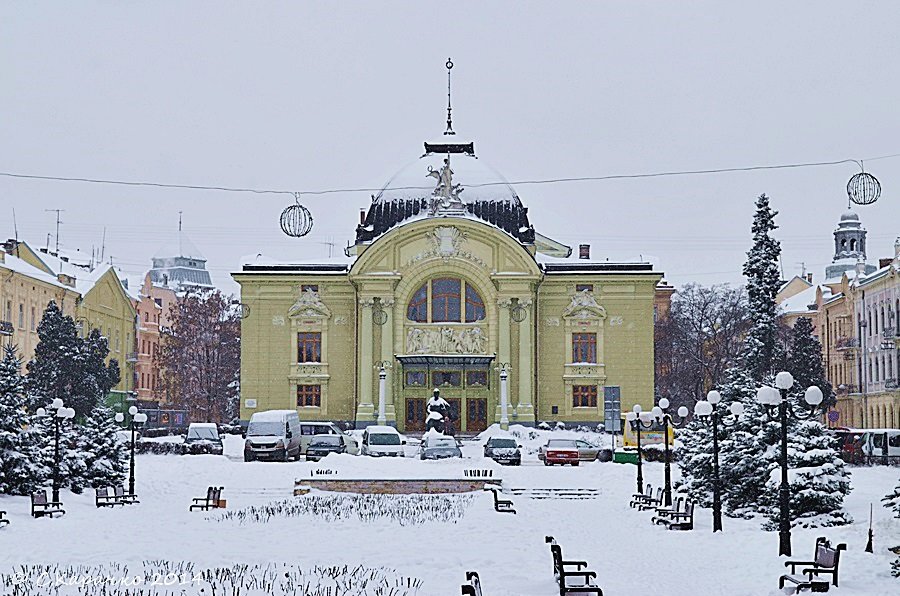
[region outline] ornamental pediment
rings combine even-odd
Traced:
[[[563,318],[594,319],[605,319],[607,315],[605,309],[596,300],[592,292],[584,290],[575,294],[563,313]]]
[[[487,336],[483,329],[479,327],[461,328],[439,327],[413,327],[408,329],[406,340],[406,354],[487,354]]]
[[[301,292],[298,298],[288,311],[289,317],[311,317],[330,318],[332,313],[328,308],[321,300],[317,292],[309,289]]]

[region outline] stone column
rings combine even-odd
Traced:
[[[384,322],[381,326],[381,342],[380,355],[381,361],[385,363],[385,370],[386,374],[384,399],[385,403],[384,410],[387,424],[396,425],[396,418],[395,407],[393,402],[392,385],[393,380],[392,373],[394,362],[394,327],[393,314],[394,302],[393,298],[381,298],[380,302],[386,317]]]
[[[507,384],[510,374],[510,336],[511,328],[510,309],[512,302],[510,298],[502,297],[497,300],[499,318],[498,327],[497,358],[496,365],[507,372]],[[499,422],[503,416],[501,409],[501,405],[498,400],[495,410],[495,421]]]
[[[520,299],[517,304],[525,310],[526,316],[519,324],[519,331],[518,386],[519,390],[515,412],[517,423],[533,424],[535,420],[532,386],[533,382],[533,355],[534,343],[532,339],[533,311],[531,299]]]
[[[359,379],[359,396],[356,414],[356,421],[364,426],[370,424],[374,421],[375,408],[373,400],[374,361],[373,356],[373,312],[374,300],[370,298],[361,298],[359,301],[361,322],[358,339],[359,361],[358,369]]]

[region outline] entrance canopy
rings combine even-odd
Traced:
[[[413,365],[432,367],[458,367],[462,368],[479,367],[487,367],[495,359],[495,355],[470,355],[448,354],[415,354],[411,355],[394,355],[404,366]]]

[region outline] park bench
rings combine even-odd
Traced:
[[[665,526],[669,530],[673,530],[688,531],[693,530],[694,524],[694,503],[689,500],[685,500],[683,511],[671,511],[665,518],[661,518],[656,522]]]
[[[6,511],[0,511],[0,524],[4,525],[8,525],[11,521],[5,517],[6,515]]]
[[[48,501],[46,491],[40,490],[31,494],[31,515],[35,518],[46,516],[52,517],[55,513],[64,514],[65,512],[61,502]]]
[[[116,498],[124,504],[131,504],[140,503],[136,495],[125,493],[124,487],[120,486],[116,486],[114,489],[114,494]]]
[[[196,509],[208,510],[219,507],[219,503],[223,487],[213,487],[208,487],[206,497],[198,498],[193,498],[193,503],[189,508],[190,512]]]
[[[461,587],[461,596],[482,596],[482,592],[479,575],[476,571],[466,571],[466,578],[467,584],[463,584]]]
[[[678,513],[684,511],[683,507],[686,501],[685,497],[681,496],[675,498],[674,507],[656,507],[656,514],[651,519],[652,523],[659,524],[663,523],[663,521],[670,518],[672,514]]]
[[[815,544],[815,555],[813,561],[786,561],[785,566],[790,568],[790,575],[782,575],[779,580],[779,589],[783,589],[786,582],[795,585],[797,590],[809,589],[813,592],[829,592],[829,580],[819,578],[818,575],[830,575],[833,586],[838,587],[838,569],[841,551],[846,550],[846,544],[842,543],[833,548],[825,537],[818,537]],[[798,575],[796,571],[798,566],[806,566]]]
[[[497,488],[493,487],[485,487],[485,490],[489,490],[493,495],[493,502],[495,511],[503,513],[511,513],[516,514],[516,510],[513,507],[513,502],[509,500],[500,500],[498,494],[499,492]]]
[[[564,596],[568,593],[592,594],[603,595],[602,589],[591,581],[596,579],[596,572],[587,569],[587,562],[574,560],[568,561],[563,559],[561,548],[552,536],[546,536],[545,540],[550,546],[554,569],[554,574],[558,583],[560,596]],[[576,570],[566,568],[574,566]]]
[[[644,499],[640,502],[636,503],[635,507],[640,511],[643,511],[663,507],[663,488],[657,488],[654,497]]]
[[[629,506],[633,508],[639,503],[652,498],[652,488],[649,483],[645,485],[644,493],[633,493]]]
[[[113,507],[116,505],[124,505],[125,503],[117,498],[115,494],[110,494],[109,488],[106,487],[102,488],[95,488],[95,501],[96,507],[100,508],[106,506]]]

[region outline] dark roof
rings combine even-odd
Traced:
[[[587,263],[575,261],[568,263],[547,263],[541,264],[546,274],[552,274],[609,273],[618,273],[616,272],[651,274],[655,274],[652,263],[603,263],[589,262]]]

